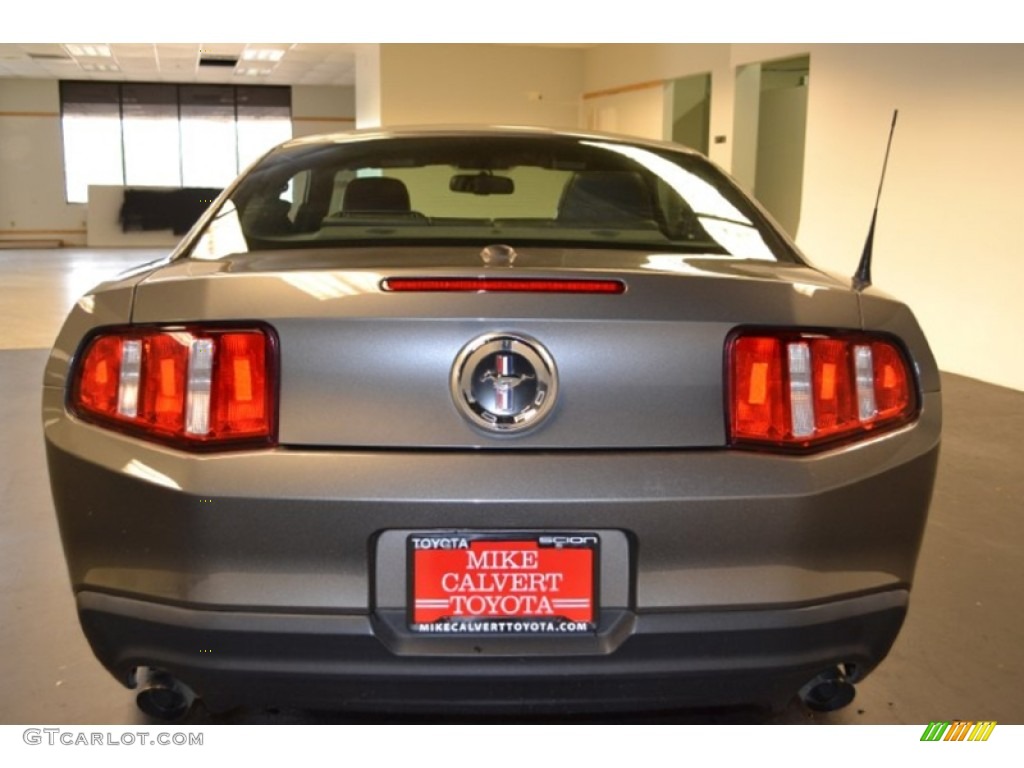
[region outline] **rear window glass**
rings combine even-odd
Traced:
[[[395,137],[330,142],[296,142],[274,150],[243,178],[210,226],[206,241],[216,229],[217,245],[200,240],[198,250],[208,258],[237,251],[382,244],[507,244],[681,251],[759,260],[796,260],[783,240],[725,176],[699,156],[598,139],[542,136],[439,136]]]

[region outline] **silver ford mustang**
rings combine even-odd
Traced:
[[[45,369],[43,418],[53,494],[81,625],[98,658],[154,717],[179,718],[197,697],[213,709],[280,704],[377,710],[568,711],[785,702],[798,693],[811,708],[830,709],[850,702],[854,685],[886,657],[904,618],[938,458],[941,412],[937,367],[912,312],[886,295],[814,269],[759,208],[705,158],[677,146],[602,135],[539,130],[435,129],[368,132],[294,140],[270,152],[222,194],[173,254],[83,296],[68,317]]]

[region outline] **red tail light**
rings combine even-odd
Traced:
[[[918,408],[913,374],[903,350],[890,340],[869,334],[823,334],[755,331],[738,333],[729,342],[729,420],[730,444],[805,450],[823,447],[908,423],[916,417]]]
[[[262,328],[224,329],[184,328],[129,329],[95,336],[80,354],[73,373],[70,408],[81,418],[110,426],[139,436],[187,448],[207,448],[239,444],[270,444],[275,440],[276,414],[275,390],[276,348],[273,334]]]
[[[617,280],[583,279],[490,278],[386,278],[380,285],[385,292],[477,292],[518,293],[615,294],[623,294],[626,288],[624,282]]]

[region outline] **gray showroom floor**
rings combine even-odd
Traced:
[[[795,702],[777,716],[746,711],[676,712],[601,718],[601,722],[716,723],[926,723],[932,720],[969,719],[1024,724],[1024,614],[1021,597],[1024,580],[1024,453],[1024,394],[953,375],[943,376],[946,421],[939,477],[907,622],[889,658],[859,688],[853,705],[830,715],[812,715]],[[147,722],[134,706],[133,695],[113,681],[94,659],[77,625],[47,483],[39,417],[40,383],[47,350],[64,315],[79,293],[106,275],[160,254],[153,251],[64,251],[0,251],[0,724],[24,723],[131,724]],[[381,722],[386,718],[326,713],[239,710],[214,718],[201,713],[192,722],[278,723]]]

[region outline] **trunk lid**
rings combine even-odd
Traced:
[[[729,333],[739,325],[859,328],[858,300],[848,286],[809,267],[719,257],[585,249],[531,249],[520,252],[513,268],[484,268],[476,248],[388,248],[247,253],[218,261],[179,260],[152,273],[136,287],[133,323],[264,321],[276,329],[280,344],[280,441],[282,445],[354,448],[630,449],[713,447],[725,444],[724,346]],[[554,407],[537,427],[511,435],[490,432],[471,423],[458,408],[451,380],[456,360],[469,343],[489,333],[508,333],[533,339],[549,353],[557,370],[558,393]],[[403,277],[601,278],[623,280],[627,290],[621,295],[509,293],[387,293],[380,289],[381,280]]]

